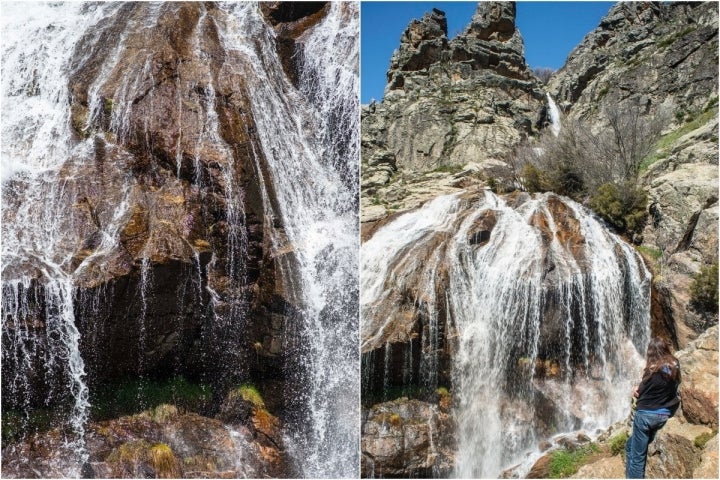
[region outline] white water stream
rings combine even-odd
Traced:
[[[357,81],[358,47],[357,3],[335,3],[324,20],[301,38],[305,61],[298,91],[284,77],[271,40],[275,33],[259,18],[258,13],[244,5],[233,6],[237,27],[225,29],[223,38],[227,50],[236,52],[245,68],[258,135],[261,141],[264,159],[258,158],[258,163],[267,162],[270,177],[264,181],[273,184],[277,195],[277,210],[270,209],[266,212],[271,222],[273,216],[281,217],[287,242],[292,246],[299,285],[290,285],[301,304],[302,324],[300,328],[306,354],[304,358],[306,414],[297,420],[288,439],[293,454],[306,477],[353,477],[358,473],[358,451],[359,393],[356,379],[360,376],[357,346],[357,264],[358,228],[355,210],[357,185],[343,180],[349,176],[356,178],[358,143]],[[279,235],[274,240],[278,249],[285,243]],[[346,152],[344,159],[333,156],[339,151]],[[286,279],[292,278],[292,272],[287,272]]]
[[[546,93],[548,103],[549,113],[551,123],[550,127],[553,134],[556,138],[558,136],[561,130],[561,122],[559,109],[550,94]]]

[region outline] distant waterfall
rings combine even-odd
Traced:
[[[546,96],[548,101],[548,110],[550,118],[551,123],[550,127],[553,134],[556,138],[559,134],[561,129],[561,124],[560,113],[558,108],[550,94],[546,92]]]
[[[626,416],[629,407],[628,395],[649,334],[649,294],[650,276],[637,252],[605,229],[580,206],[570,200],[551,194],[529,197],[526,193],[503,199],[487,191],[479,198],[469,194],[440,197],[382,227],[362,248],[362,348],[367,355],[387,342],[411,342],[412,318],[430,324],[428,328],[419,327],[422,336],[433,330],[432,319],[445,314],[445,344],[422,350],[426,356],[441,350],[452,350],[452,387],[457,425],[456,476],[464,478],[491,478],[529,458],[541,440],[566,431],[585,430],[590,434]],[[402,310],[414,304],[423,314],[419,316]]]

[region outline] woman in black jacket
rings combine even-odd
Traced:
[[[674,415],[680,404],[680,399],[678,395],[678,388],[681,378],[679,362],[672,354],[668,345],[661,337],[655,337],[648,344],[646,364],[641,383],[633,392],[637,401],[632,434],[628,439],[626,445],[626,478],[644,478],[647,452],[649,443],[652,442],[658,430],[663,427],[669,418]]]

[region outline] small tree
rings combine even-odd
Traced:
[[[539,79],[541,80],[543,84],[547,84],[551,77],[555,72],[553,69],[546,67],[536,67],[532,69],[532,73]]]

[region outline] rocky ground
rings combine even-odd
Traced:
[[[285,454],[280,420],[269,412],[256,390],[241,386],[226,397],[217,418],[211,418],[164,404],[138,414],[89,424],[85,436],[88,458],[81,471],[82,478],[253,478],[294,476],[292,466]],[[55,429],[48,432],[37,434],[20,443],[3,446],[3,475],[16,478],[61,478],[74,469],[76,456],[61,430]]]

